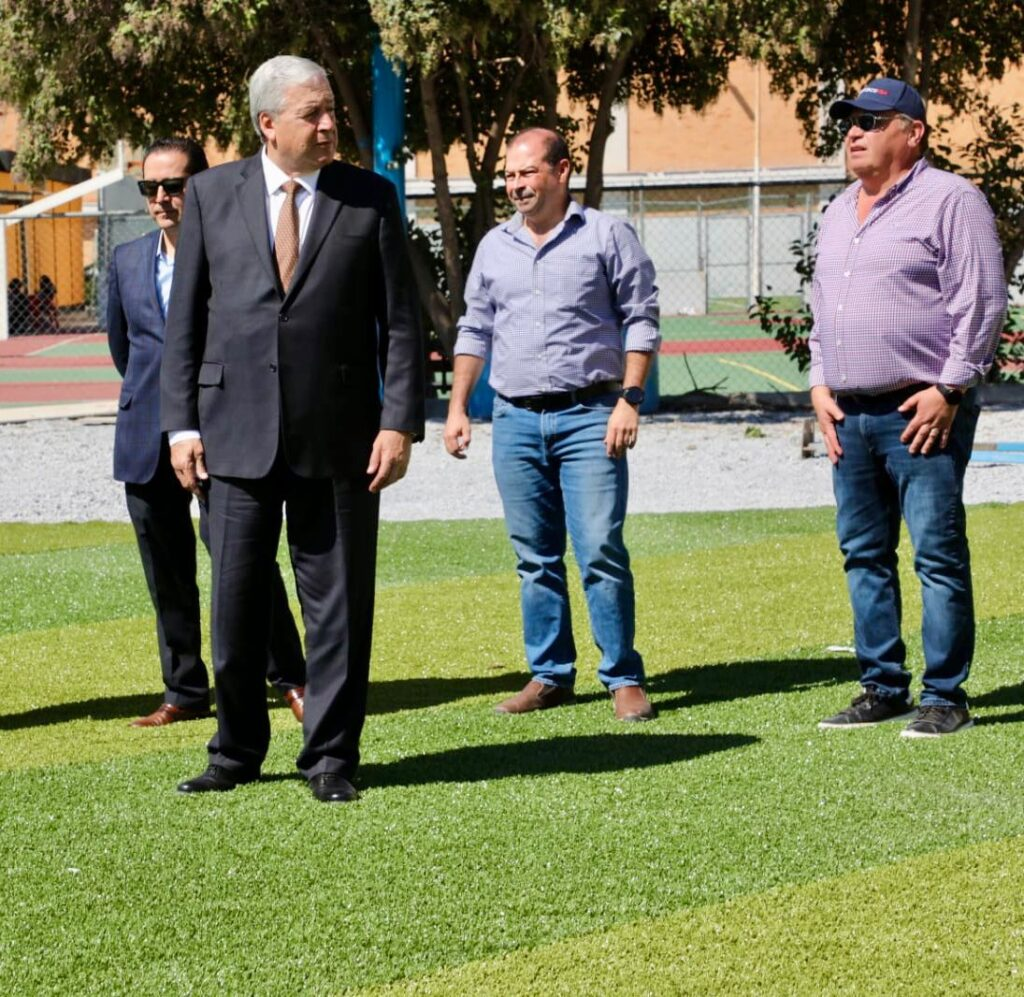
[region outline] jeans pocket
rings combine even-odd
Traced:
[[[619,392],[611,392],[591,398],[579,403],[582,408],[589,411],[609,411],[614,408],[617,403],[620,396]]]

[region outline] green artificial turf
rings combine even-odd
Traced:
[[[818,732],[814,722],[846,703],[856,688],[851,656],[826,648],[851,643],[850,618],[830,510],[632,517],[628,528],[639,602],[638,638],[660,718],[640,727],[618,724],[599,685],[578,583],[573,588],[580,666],[578,706],[519,718],[496,716],[490,706],[525,680],[512,560],[499,522],[384,524],[373,675],[357,805],[330,807],[315,803],[293,766],[302,737],[288,710],[271,701],[273,740],[261,782],[213,798],[177,796],[174,783],[201,770],[213,720],[148,731],[128,727],[161,696],[152,621],[130,528],[103,524],[45,527],[0,526],[0,577],[5,595],[0,636],[0,994],[335,994],[349,991],[476,994],[1021,992],[1024,806],[1019,743],[1024,711],[1019,553],[1024,504],[969,510],[980,634],[970,689],[978,727],[941,742],[907,742],[894,724],[858,732]],[[906,617],[912,669],[920,673],[919,601],[905,551]]]

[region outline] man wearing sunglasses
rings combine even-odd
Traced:
[[[884,77],[867,84],[856,98],[835,102],[829,111],[843,133],[848,168],[857,179],[827,208],[821,227],[812,296],[811,397],[833,470],[838,531],[854,618],[854,633],[862,690],[849,707],[819,723],[820,728],[852,729],[907,717],[903,737],[928,738],[953,734],[973,726],[963,686],[971,667],[975,631],[970,565],[962,490],[979,410],[978,385],[991,366],[1008,299],[1001,251],[991,210],[980,191],[965,179],[932,167],[922,155],[926,129],[924,104],[914,87]],[[914,708],[901,631],[901,599],[896,559],[901,517],[907,523],[922,591],[923,685],[919,711]]]
[[[114,249],[109,273],[107,323],[110,352],[123,381],[115,429],[114,477],[125,483],[126,499],[156,616],[158,648],[165,691],[161,705],[152,713],[132,722],[136,727],[154,727],[209,716],[210,682],[201,654],[200,608],[196,577],[195,539],[191,516],[191,494],[179,486],[170,461],[166,436],[159,429],[159,373],[163,352],[164,328],[188,178],[208,168],[204,151],[196,142],[181,137],[156,140],[145,153],[139,187],[157,230]],[[279,570],[274,582],[268,678],[302,722],[306,662]],[[209,548],[205,501],[200,501],[200,536]]]

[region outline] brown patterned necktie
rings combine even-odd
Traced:
[[[299,231],[296,195],[300,187],[296,180],[290,180],[281,185],[286,194],[286,199],[281,209],[276,228],[274,251],[279,275],[283,289],[287,293],[297,264],[299,252]]]

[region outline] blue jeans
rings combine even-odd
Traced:
[[[883,696],[906,696],[911,677],[905,667],[906,649],[901,636],[901,599],[897,561],[901,517],[906,521],[914,551],[914,566],[922,587],[922,635],[925,664],[921,705],[967,705],[962,685],[967,679],[974,649],[975,631],[970,565],[962,491],[979,411],[975,391],[968,392],[955,418],[946,449],[913,456],[899,438],[911,416],[895,411],[898,403],[839,399],[846,418],[836,427],[843,453],[832,474],[837,507],[837,531],[853,610],[855,646],[864,686]]]
[[[557,412],[535,412],[516,407],[497,396],[493,411],[493,464],[508,531],[518,562],[526,656],[535,680],[546,684],[572,688],[577,672],[564,559],[567,527],[579,568],[589,611],[593,637],[602,655],[597,675],[608,689],[644,684],[643,662],[635,649],[635,594],[623,532],[627,501],[628,476],[626,460],[607,457],[603,441],[609,416],[618,396],[610,394]]]

